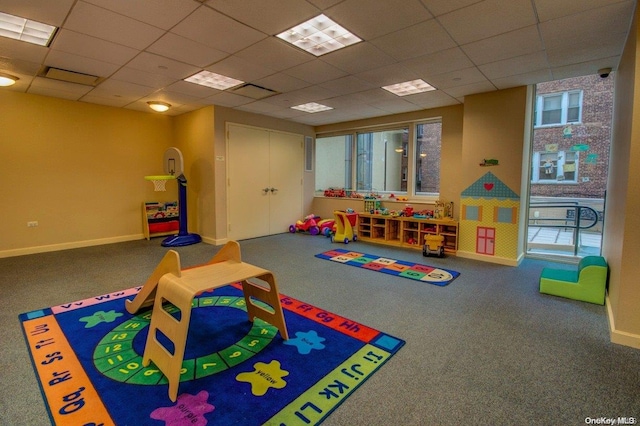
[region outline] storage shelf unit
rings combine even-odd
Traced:
[[[420,219],[412,217],[395,217],[376,214],[358,213],[357,235],[359,240],[363,241],[411,248],[422,249],[427,235],[442,235],[444,239],[444,248],[446,253],[455,254],[458,246],[458,222],[454,220],[440,219]]]

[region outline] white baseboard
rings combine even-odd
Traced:
[[[226,244],[229,240],[226,238],[221,239],[217,239],[209,237],[204,237],[203,235],[202,240],[203,242],[209,244],[213,245],[218,246]]]
[[[137,234],[123,236],[106,238],[100,239],[79,241],[64,243],[47,245],[0,251],[0,258],[19,256],[40,253],[57,251],[78,248],[93,246],[116,243],[143,239],[146,237],[141,233]]]
[[[610,339],[612,343],[618,344],[631,347],[636,349],[640,349],[640,335],[617,330],[615,326],[614,316],[611,309],[611,305],[608,294],[606,296],[606,302],[607,314],[609,323],[610,335]]]
[[[458,250],[455,256],[476,260],[504,265],[509,266],[518,266],[524,257],[522,254],[518,259],[512,259],[494,256],[485,255],[477,254],[479,253],[467,252]]]

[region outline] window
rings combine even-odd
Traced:
[[[416,195],[433,195],[437,196],[439,192],[440,166],[441,139],[442,123],[439,121],[420,124],[416,125],[416,141],[415,164],[416,177],[415,182],[415,191]]]
[[[581,122],[582,108],[582,90],[570,91],[560,93],[548,94],[538,96],[536,106],[536,126],[547,126],[564,125],[568,123],[577,123]]]
[[[570,151],[559,151],[557,152],[535,152],[533,156],[532,179],[532,183],[577,183],[578,152]]]
[[[373,192],[387,194],[406,194],[410,196],[425,196],[438,197],[439,193],[441,137],[442,125],[440,119],[423,123],[407,123],[391,128],[377,129],[369,131],[359,130],[349,134],[336,136],[320,136],[316,138],[315,148],[316,156],[316,189],[321,190],[332,188],[344,188],[348,190],[354,190],[363,195]]]

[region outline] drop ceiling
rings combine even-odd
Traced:
[[[146,102],[155,99],[173,105],[166,114],[177,115],[213,104],[315,126],[463,103],[467,95],[594,73],[601,68],[617,68],[635,8],[634,0],[205,0],[2,0],[0,11],[60,27],[48,48],[0,37],[0,70],[21,78],[10,90],[149,112]],[[364,41],[318,57],[285,43],[275,35],[322,13]],[[244,81],[250,90],[218,90],[182,81],[203,69]],[[438,90],[398,98],[381,87],[416,79],[422,79]],[[93,85],[71,82],[45,76],[50,68],[95,77]],[[310,114],[290,108],[313,101],[334,109]]]

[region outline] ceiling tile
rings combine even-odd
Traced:
[[[267,38],[237,53],[236,56],[242,58],[251,63],[259,66],[281,71],[313,60],[313,55],[304,52],[278,39],[272,38]]]
[[[633,9],[629,7],[628,2],[622,2],[603,8],[589,10],[581,13],[544,22],[540,24],[540,31],[547,49],[558,49],[581,44],[587,46],[597,46],[607,39],[614,40],[621,35],[627,35],[630,17]]]
[[[305,1],[293,0],[210,0],[205,3],[211,7],[238,21],[269,35],[275,35],[320,14],[322,12],[317,8]]]
[[[510,0],[510,7],[504,7],[504,0],[486,0],[441,16],[437,19],[458,44],[462,45],[500,34],[512,31],[516,29],[537,24],[537,19],[530,0]]]
[[[289,68],[283,71],[285,74],[290,75],[304,81],[306,81],[312,84],[316,84],[345,76],[347,73],[327,63],[320,59],[315,59],[313,60],[294,67]]]
[[[454,71],[443,74],[430,76],[428,83],[437,88],[444,90],[448,88],[467,85],[487,81],[486,77],[475,67]]]
[[[402,65],[415,72],[422,78],[428,80],[429,76],[442,74],[446,72],[450,72],[471,67],[474,65],[460,48],[455,48],[442,51],[401,62]]]
[[[348,47],[322,56],[321,60],[330,64],[339,69],[351,74],[355,74],[373,68],[391,64],[396,62],[393,58],[370,43],[364,42],[349,46]]]
[[[74,54],[79,56],[111,63],[114,64],[123,65],[140,52],[135,49],[65,29],[63,29],[56,35],[55,40],[52,44],[51,49]]]
[[[150,25],[87,3],[79,1],[73,9],[66,22],[64,28],[127,46],[139,49],[144,49],[161,36],[164,31]]]
[[[222,60],[210,66],[206,67],[206,70],[222,75],[248,82],[257,80],[276,73],[276,70],[250,62],[249,60],[233,55]]]
[[[408,68],[401,64],[393,64],[369,70],[356,74],[357,77],[379,87],[418,79],[420,77],[418,73]]]
[[[573,2],[553,0],[534,0],[535,6],[540,22],[543,22],[561,17],[578,14],[585,11],[615,4],[616,3],[620,3],[620,0],[582,0],[577,2]],[[634,2],[630,0],[626,3],[631,4]]]
[[[46,58],[45,65],[79,73],[88,74],[100,77],[108,77],[119,69],[119,65],[79,56],[70,53],[54,50],[52,50]]]
[[[195,67],[184,63],[157,55],[145,52],[143,52],[127,64],[127,67],[162,75],[178,79],[184,79],[202,70],[198,67]]]
[[[544,51],[544,46],[541,41],[537,26],[533,25],[513,31],[461,46],[461,48],[476,65],[480,65],[526,54]]]
[[[483,0],[420,0],[425,7],[435,16],[443,15],[444,14],[473,4]]]
[[[549,68],[546,54],[541,51],[530,54],[511,58],[482,65],[478,67],[486,77],[491,80],[508,76],[522,74],[531,71],[547,69]]]
[[[327,10],[324,14],[357,36],[367,41],[432,18],[432,16],[423,5],[416,1],[394,0],[379,1],[361,0],[347,0]]]
[[[498,89],[491,83],[487,81],[482,81],[484,82],[479,82],[461,86],[453,87],[444,90],[443,92],[450,96],[454,98],[462,98],[467,95],[490,92]]]
[[[341,95],[359,92],[363,91],[368,90],[377,86],[371,83],[356,77],[352,76],[348,76],[319,84],[319,86],[325,88]]]
[[[37,1],[13,0],[3,0],[0,7],[0,11],[24,18],[27,18],[58,27],[62,25],[69,12],[73,6],[76,0]]]
[[[114,80],[126,82],[158,89],[167,86],[176,80],[168,76],[127,67],[124,67],[113,74],[112,79]]]
[[[149,47],[146,51],[166,57],[170,57],[182,62],[199,67],[204,67],[220,60],[228,56],[229,54],[212,48],[175,34],[167,33]]]
[[[279,92],[286,92],[301,89],[310,86],[311,84],[307,82],[285,74],[279,73],[264,78],[253,81],[253,83],[259,86]]]
[[[166,85],[166,90],[170,92],[175,92],[184,94],[189,95],[195,98],[203,98],[211,96],[220,93],[220,90],[185,81],[181,80],[167,86]]]
[[[90,92],[90,96],[113,97],[127,99],[133,101],[153,93],[156,89],[150,87],[117,80],[109,80],[104,82]]]
[[[207,102],[211,102],[213,104],[226,107],[237,107],[254,101],[253,99],[237,95],[224,91],[217,94],[203,99],[203,101]]]
[[[170,29],[196,9],[200,5],[196,2],[165,0],[83,0],[86,2],[118,13],[166,30]]]
[[[49,49],[45,47],[3,37],[0,37],[0,57],[10,58],[32,62],[42,62],[48,53]]]
[[[451,48],[457,46],[453,40],[435,19],[431,19],[372,40],[370,42],[397,60],[403,60]]]
[[[492,80],[492,82],[499,90],[521,86],[525,86],[531,84],[535,84],[552,80],[551,70],[545,69],[543,70],[538,70],[532,71],[522,74],[505,77]]]
[[[70,96],[65,99],[78,99],[83,95],[89,92],[94,87],[78,84],[41,77],[36,77],[31,84],[31,88],[36,88],[39,90],[51,90],[68,92]],[[30,93],[35,93],[35,92],[30,89]]]
[[[229,53],[234,53],[251,45],[267,37],[267,35],[243,24],[207,7],[201,7],[181,22],[171,29],[171,32],[177,34],[208,46],[215,49]]]

